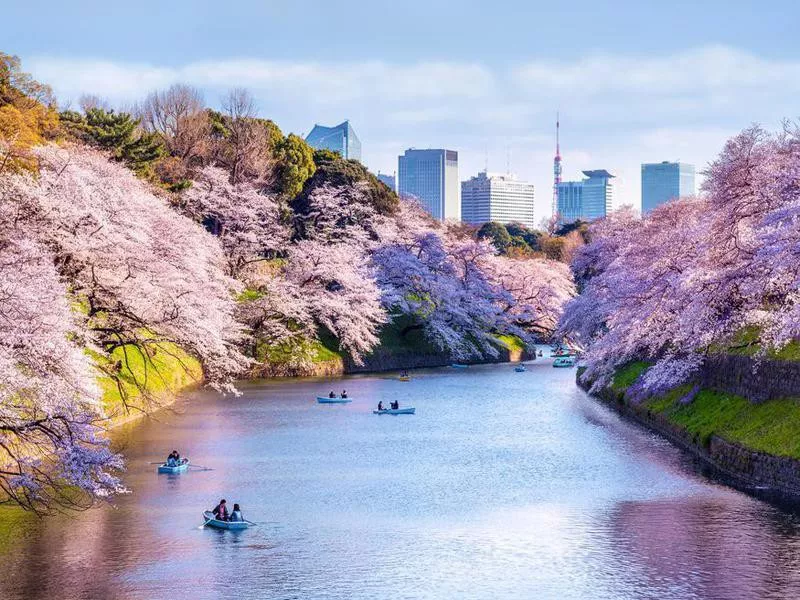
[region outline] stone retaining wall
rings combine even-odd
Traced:
[[[595,396],[618,412],[666,438],[700,461],[705,473],[737,489],[767,500],[797,506],[800,502],[800,460],[758,452],[714,435],[706,443],[680,426],[673,423],[661,414],[653,413],[644,406],[626,402],[622,393],[606,388]],[[719,379],[708,379],[719,383],[714,387],[738,394],[750,384],[741,380],[727,381],[719,376],[726,372],[745,373],[749,366],[743,361],[721,361],[710,367],[707,373]],[[782,383],[770,387],[770,393],[776,393],[775,397],[800,396],[800,388],[796,388],[787,394]],[[579,382],[580,387],[588,389],[586,385]]]
[[[723,391],[747,398],[754,402],[761,402],[772,399],[792,397],[800,397],[800,362],[767,359],[757,360],[747,356],[721,354],[709,356],[706,360],[701,377],[702,387]]]

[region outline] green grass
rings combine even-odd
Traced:
[[[36,525],[38,519],[33,513],[25,511],[23,509],[13,505],[0,505],[0,554],[4,554],[14,549],[30,528]]]
[[[510,351],[515,352],[513,351],[521,352],[525,350],[526,346],[524,342],[518,337],[513,335],[497,335],[496,337],[502,346],[503,346]]]
[[[793,399],[780,399],[755,404],[745,398],[731,394],[710,390],[701,390],[690,404],[682,405],[675,401],[683,394],[678,389],[665,398],[648,402],[647,406],[650,410],[667,416],[670,421],[683,427],[706,445],[713,434],[730,441],[738,443],[751,449],[779,456],[800,458],[800,401]]]
[[[685,384],[664,395],[645,401],[640,408],[666,417],[668,421],[683,428],[703,446],[707,446],[711,437],[715,435],[753,450],[775,455],[800,459],[800,399],[780,399],[759,403],[754,403],[743,397],[723,392],[706,389],[700,390],[691,403],[683,404],[677,402],[691,390],[691,384]],[[616,374],[612,386],[615,391],[624,392],[649,367],[647,362],[635,362],[626,366]]]
[[[638,378],[650,365],[650,363],[643,361],[639,361],[630,363],[618,371],[615,375],[612,384],[612,388],[616,391],[620,392],[624,391],[634,383]]]
[[[96,363],[105,368],[114,368],[119,365],[116,379],[100,371],[98,382],[101,389],[104,408],[111,417],[117,417],[127,413],[126,406],[136,409],[152,408],[153,399],[167,399],[186,387],[202,381],[202,369],[199,361],[174,344],[163,342],[154,347],[150,355],[145,355],[133,346],[120,347],[114,350],[110,357],[93,353]]]
[[[256,349],[256,360],[273,365],[289,365],[298,364],[304,361],[309,361],[315,364],[342,360],[343,355],[336,347],[335,340],[328,340],[324,336],[318,340],[298,340],[288,343],[271,345],[259,340]]]
[[[760,342],[760,330],[754,326],[744,328],[738,332],[733,337],[727,344],[718,344],[712,347],[712,351],[721,352],[726,352],[730,354],[748,356],[754,356],[762,351],[762,346]],[[778,360],[793,361],[800,361],[800,340],[793,340],[788,343],[779,349],[769,349],[766,353],[767,358]]]

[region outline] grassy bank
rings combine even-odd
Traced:
[[[800,399],[788,398],[754,403],[743,397],[715,390],[701,389],[691,403],[684,404],[679,401],[689,392],[690,386],[681,386],[663,396],[644,401],[638,408],[666,419],[670,423],[685,430],[703,447],[707,447],[712,436],[717,436],[750,449],[774,455],[800,459]],[[611,388],[621,396],[647,368],[647,363],[640,362],[631,364],[617,373]]]
[[[182,390],[199,384],[203,377],[201,365],[196,359],[174,344],[162,343],[153,347],[150,352],[144,353],[132,346],[120,347],[114,350],[110,357],[94,356],[99,370],[98,384],[101,388],[104,409],[115,425],[136,416],[173,402],[177,394]]]

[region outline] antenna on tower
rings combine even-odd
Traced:
[[[511,157],[511,150],[509,145],[507,143],[506,150],[506,173],[510,175],[511,169],[510,171]]]
[[[554,177],[553,196],[551,210],[552,216],[555,218],[558,212],[558,205],[559,185],[561,182],[561,175],[562,171],[560,149],[560,116],[558,111],[557,113],[556,128],[556,154],[554,158]]]

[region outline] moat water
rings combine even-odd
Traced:
[[[705,479],[683,455],[661,439],[621,419],[575,386],[573,369],[553,369],[549,360],[538,360],[520,374],[507,364],[414,372],[410,383],[385,375],[243,383],[240,398],[224,398],[208,393],[115,432],[115,442],[129,461],[125,481],[132,493],[116,500],[114,505],[32,523],[25,536],[3,549],[0,599],[214,599],[221,598],[384,599],[425,598],[659,599],[800,598],[800,517]],[[222,498],[241,504],[245,517],[259,524],[241,533],[203,528],[201,513]],[[178,476],[158,475],[153,464],[174,448],[204,467]],[[414,416],[372,415],[376,403],[394,400],[418,410]],[[354,401],[346,405],[318,405],[314,397],[345,388]]]

